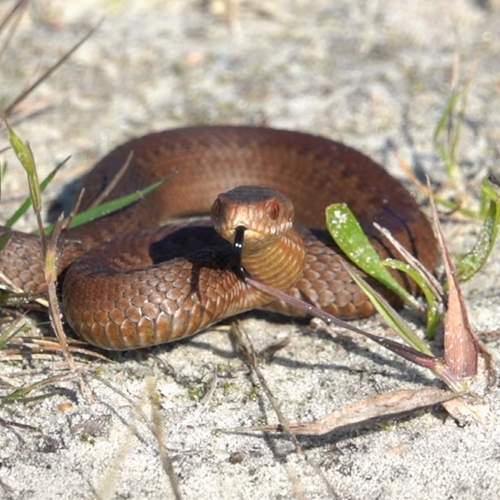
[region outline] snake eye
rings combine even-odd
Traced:
[[[268,217],[272,220],[277,220],[280,214],[280,204],[278,201],[274,200],[268,204],[267,207],[267,211]]]
[[[220,215],[222,208],[222,203],[218,197],[214,202],[212,206],[212,210],[211,211],[214,216],[217,217]]]

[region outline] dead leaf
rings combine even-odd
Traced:
[[[476,376],[478,367],[478,340],[469,322],[466,304],[456,274],[456,270],[445,242],[434,201],[431,195],[430,200],[433,216],[434,228],[440,249],[445,269],[449,292],[444,324],[444,355],[445,363],[454,375],[460,378]],[[428,180],[428,188],[430,193],[430,184]]]
[[[399,390],[382,394],[348,405],[325,416],[311,422],[289,424],[289,431],[294,434],[305,435],[319,435],[341,431],[348,431],[356,428],[367,427],[380,420],[385,420],[410,414],[416,411],[445,402],[458,396],[442,390],[430,388],[411,390]],[[281,424],[248,428],[244,430],[254,430],[270,432],[282,432]]]

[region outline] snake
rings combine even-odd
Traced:
[[[305,315],[299,310],[247,284],[241,271],[344,319],[367,317],[375,312],[371,302],[353,281],[346,267],[351,265],[325,229],[325,207],[335,202],[349,205],[381,258],[400,255],[374,226],[374,222],[385,228],[428,269],[434,270],[439,259],[432,227],[413,196],[379,164],[350,146],[322,137],[300,132],[254,126],[194,126],[151,133],[122,144],[101,159],[84,178],[79,211],[83,211],[95,202],[112,200],[164,180],[159,187],[128,206],[83,225],[63,232],[59,239],[57,264],[63,313],[69,325],[82,339],[103,349],[124,350],[153,346],[189,336],[225,319],[253,309],[268,309],[289,315]],[[0,227],[0,234],[10,233],[8,242],[0,253],[0,269],[12,285],[31,295],[44,295],[47,291],[41,243],[38,236]],[[413,293],[415,287],[406,277],[398,275],[398,280]],[[238,228],[242,228],[243,243],[237,249]]]

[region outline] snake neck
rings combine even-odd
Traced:
[[[282,290],[287,290],[292,287],[302,274],[305,262],[305,251],[303,239],[296,229],[292,229],[283,234],[280,238],[272,242],[264,248],[254,249],[243,246],[241,258],[241,262],[246,271],[254,278],[266,284]]]

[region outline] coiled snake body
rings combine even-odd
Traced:
[[[82,209],[91,204],[116,175],[132,152],[132,159],[126,172],[106,198],[112,199],[145,187],[175,172],[162,186],[131,206],[63,234],[60,245],[59,271],[63,273],[62,302],[65,315],[72,328],[87,341],[106,349],[131,349],[163,343],[193,334],[218,321],[246,310],[266,306],[285,313],[296,313],[280,303],[246,285],[234,268],[234,253],[231,243],[225,240],[205,221],[177,222],[164,226],[160,225],[171,218],[207,213],[216,199],[212,213],[214,219],[231,211],[233,202],[239,203],[240,190],[218,198],[219,194],[241,185],[264,186],[278,190],[293,202],[299,229],[283,228],[278,236],[272,228],[268,246],[259,241],[252,250],[251,235],[243,245],[242,265],[254,276],[309,301],[343,318],[366,316],[373,312],[371,304],[352,282],[341,264],[345,259],[326,234],[324,208],[333,202],[347,202],[382,255],[387,255],[386,246],[371,224],[376,222],[385,227],[431,270],[437,263],[436,243],[428,222],[409,193],[381,167],[359,152],[342,144],[307,134],[256,127],[215,126],[179,129],[151,134],[128,142],[104,157],[86,177]],[[0,255],[0,269],[19,287],[28,292],[43,293],[45,289],[40,245],[36,237],[13,231],[10,241]],[[291,220],[293,210],[286,199],[270,190],[260,199],[262,192],[246,187],[242,198],[250,197],[251,204],[236,209],[237,225],[252,224],[257,217]],[[235,231],[226,227],[226,237],[231,238]],[[260,234],[260,227],[245,233]],[[251,198],[257,192],[256,209]]]

